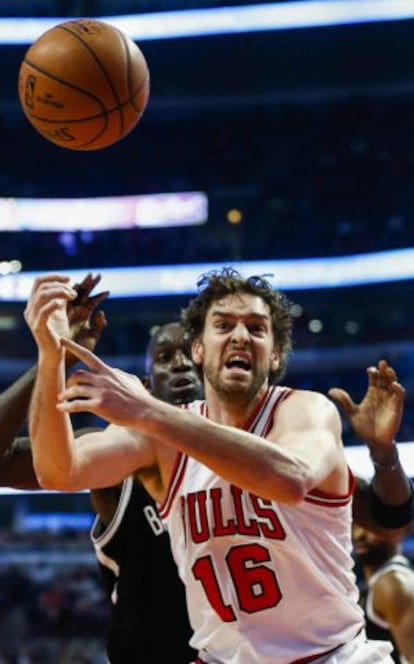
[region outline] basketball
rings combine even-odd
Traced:
[[[128,134],[138,123],[147,105],[149,94],[149,71],[145,57],[135,42],[109,23],[91,19],[79,19],[61,23],[48,30],[33,43],[26,53],[19,71],[18,90],[21,106],[28,120],[43,137],[55,144],[73,150],[85,151],[96,150],[115,144]]]

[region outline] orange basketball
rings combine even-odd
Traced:
[[[58,24],[39,37],[28,50],[20,67],[18,84],[19,98],[24,112],[29,121],[44,138],[62,147],[79,151],[97,150],[116,143],[129,133],[138,123],[147,104],[149,93],[149,70],[144,56],[136,44],[118,29],[101,21],[90,19],[79,19]]]

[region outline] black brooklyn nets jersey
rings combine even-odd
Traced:
[[[390,559],[383,565],[376,570],[368,585],[363,587],[361,591],[361,603],[364,609],[366,624],[366,630],[368,638],[376,640],[387,640],[393,643],[394,649],[391,655],[394,660],[397,664],[401,662],[395,642],[389,629],[380,617],[375,615],[372,606],[372,589],[376,581],[383,575],[394,569],[401,567],[406,568],[411,568],[410,560],[400,555],[396,555]]]
[[[170,664],[187,664],[195,659],[195,653],[187,646],[191,633],[186,610],[184,586],[178,576],[177,569],[172,557],[168,536],[161,523],[154,502],[140,485],[128,478],[123,483],[117,510],[109,526],[105,529],[98,517],[95,521],[91,535],[108,595],[111,600],[113,611],[107,645],[107,653],[110,664],[159,664],[163,662]]]

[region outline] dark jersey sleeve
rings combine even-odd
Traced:
[[[186,606],[184,589],[171,553],[169,538],[159,517],[155,503],[142,486],[129,478],[123,483],[117,509],[111,523],[105,528],[100,520],[96,519],[91,532],[91,537],[98,559],[104,583],[112,603],[112,616],[107,646],[107,654],[111,664],[151,664],[167,661],[171,664],[187,664],[195,659],[195,654],[187,644],[191,635]]]

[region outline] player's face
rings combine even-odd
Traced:
[[[387,560],[396,553],[396,543],[385,540],[369,532],[357,525],[353,523],[352,534],[354,552],[361,564],[378,566]]]
[[[202,385],[197,371],[190,356],[190,346],[182,328],[177,322],[164,326],[157,332],[152,342],[150,351],[151,361],[151,367],[149,379],[152,393],[158,398],[172,404],[187,403],[202,396]]]
[[[197,364],[202,365],[205,379],[219,394],[246,399],[254,396],[263,388],[267,386],[269,371],[277,368],[279,360],[275,347],[269,308],[261,297],[242,293],[227,296],[220,300],[213,302],[207,313],[202,337],[193,343],[193,358]]]

